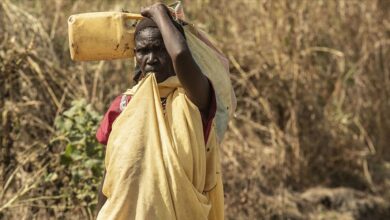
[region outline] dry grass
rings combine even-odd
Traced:
[[[212,35],[231,62],[232,78],[238,101],[236,117],[231,123],[222,148],[226,198],[226,219],[295,219],[360,218],[369,212],[356,205],[358,212],[345,213],[332,206],[320,211],[299,207],[303,199],[300,193],[317,186],[332,188],[347,187],[358,195],[350,198],[368,200],[373,196],[380,197],[382,203],[390,201],[390,116],[390,3],[385,0],[276,1],[264,0],[220,1],[198,0],[185,2],[187,16]],[[42,176],[54,169],[59,169],[58,155],[64,146],[49,142],[55,132],[53,125],[55,117],[70,106],[72,100],[85,98],[102,114],[112,99],[131,84],[131,61],[75,63],[70,60],[67,41],[67,17],[73,13],[127,9],[136,12],[141,5],[133,0],[129,2],[96,0],[88,3],[81,1],[7,1],[0,2],[0,106],[1,110],[0,189],[0,219],[24,217],[29,219],[64,218],[92,218],[92,211],[81,204],[76,204],[56,193],[69,181],[61,177],[55,182],[42,182]],[[153,1],[143,1],[144,6]]]

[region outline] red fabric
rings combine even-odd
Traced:
[[[115,120],[119,115],[121,113],[120,106],[122,95],[118,95],[114,100],[105,114],[104,117],[101,122],[96,134],[96,137],[99,143],[106,145],[111,131],[112,129],[112,125]],[[131,97],[132,96],[127,96],[127,101],[130,101]]]
[[[208,112],[201,111],[201,115],[203,126],[204,136],[204,140],[206,144],[210,133],[211,128],[213,119],[215,117],[217,106],[215,92],[210,82],[211,96],[211,98],[210,103],[211,101]]]
[[[112,129],[112,125],[117,117],[121,114],[120,105],[122,95],[118,95],[114,100],[105,114],[96,133],[96,137],[99,143],[106,145],[111,131]],[[212,95],[211,99],[210,108],[208,112],[201,112],[204,134],[205,142],[207,142],[211,128],[212,122],[216,112],[216,100],[214,91],[211,86]],[[131,96],[127,96],[127,104],[131,100]]]

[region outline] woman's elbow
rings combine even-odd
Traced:
[[[171,56],[173,62],[181,62],[192,57],[192,56],[188,47],[178,47],[177,49],[176,47],[174,51],[172,51]]]

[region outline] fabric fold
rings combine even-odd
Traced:
[[[103,193],[107,196],[107,200],[98,215],[97,219],[168,219],[223,219],[223,195],[221,175],[219,163],[219,149],[215,129],[212,129],[208,142],[204,143],[202,122],[199,110],[187,97],[176,76],[172,77],[160,84],[157,84],[154,74],[149,74],[132,91],[132,99],[124,110],[114,123],[108,142],[105,161],[106,171],[106,176],[103,187]],[[167,102],[165,115],[160,102],[160,97],[167,97]]]

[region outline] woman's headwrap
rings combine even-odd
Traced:
[[[138,33],[142,30],[146,28],[151,27],[158,28],[157,24],[151,19],[146,17],[144,17],[144,18],[140,20],[136,26],[135,31],[134,37],[135,35],[136,37]],[[182,26],[170,16],[171,20],[174,25],[179,31],[183,36],[185,38],[184,30]]]
[[[152,19],[145,17],[144,18],[140,20],[137,24],[135,29],[135,33],[134,36],[135,36],[142,30],[146,28],[151,27],[158,28],[157,24],[152,20]]]

